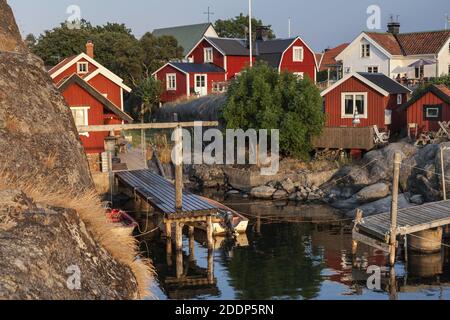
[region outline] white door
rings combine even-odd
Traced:
[[[207,89],[207,75],[205,74],[198,74],[196,75],[195,76],[195,88],[194,88],[197,95],[202,96],[204,96],[208,94]]]

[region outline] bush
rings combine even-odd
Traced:
[[[280,129],[280,152],[284,155],[306,158],[312,149],[311,142],[312,138],[321,134],[325,119],[322,109],[323,103],[319,90],[307,76],[303,79],[299,79],[291,73],[284,72],[280,74],[273,68],[264,63],[257,63],[253,68],[244,70],[237,80],[232,83],[228,91],[228,98],[223,111],[223,117],[229,129],[241,129],[245,130],[252,129]]]

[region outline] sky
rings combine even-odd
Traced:
[[[291,34],[301,36],[317,53],[328,47],[333,47],[345,42],[350,42],[362,31],[367,30],[367,21],[369,17],[367,10],[370,5],[377,5],[380,9],[381,27],[380,31],[385,31],[387,22],[392,14],[399,17],[402,32],[407,32],[445,29],[445,15],[450,13],[450,1],[445,0],[287,0],[253,0],[253,12],[255,17],[262,19],[265,24],[271,25],[278,38],[288,37],[288,19],[291,18]],[[23,35],[31,33],[37,35],[58,25],[70,16],[67,12],[67,8],[72,5],[77,5],[81,11],[81,17],[96,25],[108,22],[125,23],[138,38],[146,32],[157,28],[188,24],[207,22],[208,18],[204,13],[209,7],[213,13],[211,20],[232,18],[240,13],[248,14],[248,0],[196,0],[192,1],[180,0],[26,0],[8,0],[15,13],[16,19]]]

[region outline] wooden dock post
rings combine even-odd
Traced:
[[[208,251],[208,261],[207,276],[209,284],[213,284],[214,282],[214,251],[215,250],[211,249],[209,250]]]
[[[193,262],[194,260],[195,262],[195,239],[194,237],[195,229],[193,226],[189,226],[189,261]]]
[[[212,220],[212,216],[208,216],[206,221],[207,225],[207,235],[208,249],[211,250],[215,247],[214,246],[213,241],[214,243],[213,234],[213,229]]]
[[[400,167],[402,159],[400,152],[396,152],[394,156],[393,184],[392,188],[392,192],[391,219],[390,244],[390,264],[392,268],[395,264],[396,253],[397,239],[397,225],[398,203],[399,184],[400,172]]]
[[[181,251],[177,251],[176,256],[176,277],[177,279],[181,279],[183,276],[183,270],[184,272],[183,263],[183,252]]]
[[[359,209],[357,209],[356,214],[356,216],[354,224],[354,231],[359,223],[360,224],[363,218],[363,211]],[[354,240],[352,242],[352,255],[355,256],[357,252],[358,245],[358,241]]]
[[[441,169],[442,189],[443,195],[443,199],[446,200],[447,200],[446,186],[445,174],[444,157],[444,147],[441,147],[440,150]]]
[[[183,245],[182,232],[183,228],[183,224],[179,222],[176,222],[175,233],[176,250],[177,252],[182,251]]]
[[[183,162],[182,159],[183,155],[182,154],[183,150],[182,145],[182,129],[179,125],[175,130],[175,157],[174,161],[175,169],[175,185],[176,207],[176,211],[182,211],[183,203],[182,194],[183,196],[183,170],[182,166]]]

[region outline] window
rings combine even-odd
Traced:
[[[397,104],[400,105],[403,103],[403,96],[402,94],[398,94],[397,97]]]
[[[370,57],[370,44],[362,44],[361,49],[361,56],[362,58],[366,58]]]
[[[167,74],[166,77],[166,89],[169,90],[177,90],[176,78],[176,74]]]
[[[293,61],[296,62],[302,62],[304,58],[304,51],[303,47],[293,47]]]
[[[417,79],[421,79],[424,75],[424,66],[419,66],[421,67],[416,67],[415,70],[415,78]]]
[[[77,73],[80,74],[84,74],[88,73],[88,62],[78,62],[77,65]]]
[[[294,72],[293,74],[299,79],[304,79],[304,72]]]
[[[370,73],[378,73],[379,71],[379,67],[377,66],[371,66],[367,67],[367,72]]]
[[[361,118],[367,118],[367,93],[342,93],[342,103],[341,118],[352,118],[357,115]]]
[[[207,63],[212,63],[213,61],[213,48],[204,48],[204,62]]]
[[[75,122],[76,126],[84,126],[88,125],[88,111],[89,107],[72,107],[71,109]]]
[[[442,105],[424,105],[424,120],[436,121],[440,121],[441,119],[441,115]]]

